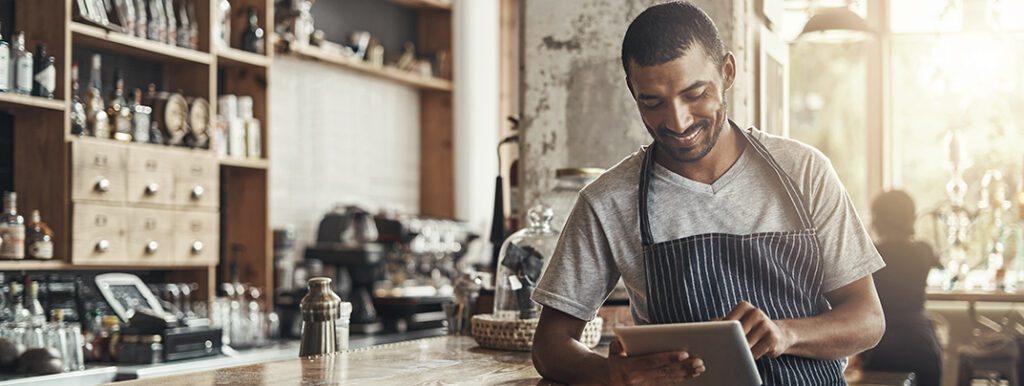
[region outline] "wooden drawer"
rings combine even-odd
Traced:
[[[126,168],[127,152],[125,148],[118,144],[109,144],[78,141],[73,141],[72,146],[72,180],[71,187],[72,199],[77,201],[88,200],[116,203],[124,203],[126,196]]]
[[[175,163],[175,180],[174,194],[176,207],[186,209],[199,208],[216,209],[219,205],[219,164],[212,155],[197,151],[190,154],[179,155],[179,161]]]
[[[176,206],[179,208],[188,210],[197,208],[214,209],[218,209],[220,200],[219,193],[219,179],[203,179],[177,178],[174,183],[174,195]]]
[[[177,158],[174,153],[163,149],[145,148],[141,146],[137,148],[130,148],[128,154],[127,201],[132,204],[140,204],[173,205],[174,187],[174,165]]]
[[[177,213],[175,231],[176,263],[184,265],[215,265],[219,260],[218,254],[219,250],[219,213],[215,212],[182,211]]]
[[[77,264],[113,264],[126,262],[126,220],[124,207],[115,206],[84,204],[77,203],[73,205],[72,238],[72,263]]]
[[[127,233],[127,259],[133,264],[154,264],[169,265],[173,263],[175,246],[174,245],[174,224],[175,212],[166,210],[139,208],[128,208]]]

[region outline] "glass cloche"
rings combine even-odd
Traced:
[[[494,316],[499,319],[509,320],[516,319],[531,319],[539,317],[540,305],[531,300],[531,295],[555,248],[560,231],[552,227],[553,210],[546,205],[538,204],[530,209],[527,214],[528,226],[514,233],[505,240],[500,251],[495,293]]]

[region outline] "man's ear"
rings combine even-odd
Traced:
[[[736,66],[735,57],[732,52],[727,52],[724,57],[722,67],[721,69],[723,78],[723,82],[724,90],[729,90],[734,83],[736,74]]]

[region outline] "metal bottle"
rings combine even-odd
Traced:
[[[339,351],[336,328],[336,321],[341,317],[341,299],[332,289],[332,279],[324,277],[316,277],[308,281],[308,294],[300,301],[300,306],[303,322],[299,356],[304,357],[329,354]]]

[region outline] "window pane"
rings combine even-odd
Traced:
[[[864,44],[831,44],[798,43],[791,45],[790,136],[817,148],[830,158],[839,176],[859,211],[864,215],[868,209],[867,160],[868,156],[866,118],[866,62]]]

